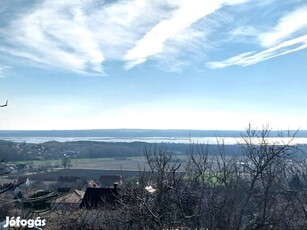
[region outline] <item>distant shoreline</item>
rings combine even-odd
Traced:
[[[52,141],[63,142],[90,141],[93,142],[110,142],[115,143],[122,142],[129,143],[133,142],[156,143],[170,143],[189,144],[193,143],[206,144],[216,144],[220,141],[223,140],[225,144],[235,144],[242,143],[241,137],[244,131],[216,130],[164,130],[142,129],[99,129],[95,130],[42,130],[38,131],[28,130],[0,130],[0,140],[22,143],[29,143],[38,144]],[[302,130],[297,132],[295,131],[270,131],[270,139],[273,141],[281,141],[290,134],[290,136],[296,133],[295,137],[294,144],[307,144],[307,130]],[[279,138],[282,133],[283,139]]]
[[[113,137],[0,137],[0,141],[7,141],[12,142],[19,143],[40,144],[50,142],[59,142],[63,143],[68,142],[94,142],[117,143],[128,143],[139,142],[151,144],[158,143],[183,144],[210,144],[214,145],[222,142],[227,145],[232,145],[245,143],[243,139],[239,137],[189,137],[191,138],[183,137],[123,137],[119,138]],[[283,143],[287,142],[292,138],[281,137],[269,137],[267,141],[274,143]],[[301,144],[307,144],[307,137],[295,137],[291,142],[292,145]]]
[[[91,129],[87,130],[0,130],[0,138],[9,136],[12,137],[16,136],[23,137],[76,137],[240,137],[246,130],[203,130],[165,129]],[[296,136],[297,137],[307,137],[307,130],[289,130],[272,130],[270,133],[272,137],[277,137],[281,132],[285,137],[290,131],[290,134],[297,132]]]

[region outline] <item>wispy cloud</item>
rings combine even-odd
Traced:
[[[257,30],[251,27],[238,28],[232,32],[236,35],[250,36],[254,35],[259,42],[259,45],[267,49],[259,52],[252,51],[244,53],[234,56],[222,61],[210,62],[206,63],[206,67],[213,69],[219,68],[223,68],[234,65],[245,66],[251,65],[273,58],[291,53],[307,48],[307,21],[304,20],[307,13],[307,7],[303,7],[293,11],[281,18],[273,29],[267,32],[260,33],[256,35]]]
[[[307,48],[307,35],[306,35],[304,36],[303,36],[286,41],[273,47],[257,53],[253,52],[249,52],[237,55],[223,61],[217,62],[209,62],[205,65],[210,68],[213,69],[222,68],[234,65],[245,66],[251,65],[273,58],[287,54],[291,53]]]
[[[194,23],[208,15],[212,14],[218,10],[224,5],[231,5],[246,2],[246,0],[236,0],[214,1],[192,0],[194,1],[177,1],[177,8],[170,17],[161,21],[145,34],[141,39],[137,41],[135,46],[131,49],[126,52],[125,58],[128,62],[128,69],[138,64],[145,62],[148,58],[152,56],[163,52],[165,48],[164,46],[166,41],[175,37],[181,32],[190,27]]]
[[[61,1],[47,0],[40,4],[34,5],[26,12],[19,12],[19,17],[12,19],[8,25],[0,29],[0,37],[4,41],[0,47],[1,51],[11,55],[65,70],[84,73],[88,72],[100,74],[104,73],[102,63],[106,60],[121,60],[124,53],[133,43],[151,24],[161,19],[162,12],[164,11],[163,4],[158,4],[153,0],[146,1],[140,0],[124,1],[120,1],[108,4],[96,0],[84,1]]]
[[[97,40],[88,26],[86,17],[81,10],[81,5],[76,3],[75,4],[61,3],[58,1],[51,2],[47,1],[33,8],[31,12],[11,22],[10,26],[1,31],[1,35],[6,41],[7,46],[1,48],[1,50],[15,56],[29,59],[35,62],[41,63],[59,68],[77,72],[92,71],[99,73],[103,73],[101,65],[104,59],[103,53],[101,51]],[[69,13],[64,12],[70,9]]]
[[[307,12],[307,6],[300,8],[282,17],[272,31],[266,32],[259,35],[260,44],[265,47],[269,47],[277,44],[292,36],[296,33],[300,31],[304,33],[306,34],[307,30],[307,22],[306,18]],[[305,31],[301,31],[301,30],[305,29]]]
[[[221,23],[223,17],[227,18],[222,10],[231,8],[235,11],[240,7],[236,6],[245,3],[252,4],[251,0],[225,0],[215,1],[193,0],[189,1],[183,0],[139,0],[121,1],[79,0],[73,1],[45,0],[29,4],[25,7],[16,8],[18,4],[13,4],[14,8],[13,15],[0,16],[3,21],[0,25],[0,52],[20,60],[27,60],[27,63],[34,63],[45,68],[58,68],[62,70],[89,74],[102,75],[106,74],[104,70],[104,61],[120,61],[128,69],[145,62],[149,59],[153,60],[157,65],[170,71],[180,71],[180,69],[196,59],[203,58],[208,54],[206,48],[213,46],[218,40],[211,34],[218,33],[222,38],[224,30],[216,24],[225,24],[232,36],[253,38],[266,50],[240,54],[220,62],[211,62],[207,64],[210,68],[221,68],[232,65],[247,65],[305,48],[305,43],[299,38],[305,35],[306,23],[304,17],[307,12],[307,7],[300,8],[280,18],[272,30],[261,33],[259,28],[249,25],[239,26],[234,29],[232,24],[226,20]],[[0,3],[0,10],[6,13],[9,3],[2,8]],[[244,11],[244,6],[240,12]],[[272,2],[268,0],[264,2]]]
[[[242,66],[242,60],[246,60],[245,59],[250,57],[256,52],[247,52],[239,55],[235,56],[223,61],[217,62],[209,62],[205,65],[208,65],[206,66],[212,69],[222,68],[233,65],[237,65],[241,64]]]
[[[0,48],[2,52],[48,66],[81,73],[89,73],[104,74],[103,67],[104,60],[111,60],[126,61],[125,56],[128,50],[131,49],[140,38],[158,24],[169,17],[173,12],[181,11],[186,12],[185,8],[191,8],[188,3],[170,0],[165,1],[153,0],[146,1],[142,0],[103,2],[97,0],[68,2],[68,1],[46,0],[41,3],[28,7],[26,11],[20,12],[9,23],[5,23],[6,27],[0,28],[0,37],[4,41]],[[185,23],[184,15],[182,13],[177,18],[177,22]],[[163,40],[160,33],[156,40]]]

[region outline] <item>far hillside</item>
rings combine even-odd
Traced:
[[[119,143],[109,142],[93,142],[87,141],[65,142],[57,142],[53,141],[40,144],[11,142],[5,141],[0,141],[0,149],[1,157],[9,161],[38,160],[60,159],[64,156],[71,158],[119,158],[139,156],[143,156],[145,148],[153,148],[156,144],[141,142],[129,142],[131,143],[123,142]],[[168,151],[178,155],[185,154],[189,151],[189,144],[161,143],[158,145],[164,145]],[[238,145],[226,145],[226,153],[230,155],[234,154],[239,151],[240,146]],[[207,145],[210,153],[214,154],[219,146],[216,145]]]

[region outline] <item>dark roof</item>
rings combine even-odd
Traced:
[[[26,182],[28,178],[29,177],[20,176],[19,178],[18,176],[17,183],[23,184],[21,183],[26,183]]]
[[[78,190],[74,190],[71,192],[61,196],[56,199],[56,203],[61,204],[80,204],[85,193],[84,191]]]
[[[116,203],[118,202],[119,196],[118,189],[116,188],[87,188],[84,196],[82,201],[80,205],[80,208],[92,209],[101,208],[99,207],[111,208],[115,207]]]

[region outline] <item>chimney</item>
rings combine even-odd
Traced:
[[[119,189],[118,188],[118,183],[116,181],[113,185],[115,190]]]

